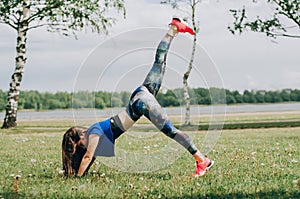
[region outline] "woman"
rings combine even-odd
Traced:
[[[76,175],[80,177],[86,173],[95,159],[95,156],[114,156],[114,141],[123,133],[127,130],[143,115],[149,119],[157,128],[169,137],[176,141],[189,151],[196,161],[196,173],[192,175],[196,177],[202,176],[213,166],[214,162],[204,156],[196,147],[188,135],[175,128],[162,108],[155,98],[160,88],[165,71],[167,52],[174,37],[179,33],[187,33],[194,34],[193,30],[184,24],[177,18],[173,18],[169,30],[165,36],[161,41],[157,49],[154,63],[150,71],[147,75],[142,85],[135,90],[131,95],[129,104],[124,111],[104,121],[95,123],[90,128],[77,127],[73,127],[65,133],[62,145],[63,151],[63,163],[66,176],[67,175]]]

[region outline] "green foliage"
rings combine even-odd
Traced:
[[[298,35],[293,34],[292,31],[289,34],[289,29],[293,28],[300,29],[300,0],[267,0],[267,1],[273,9],[274,11],[271,17],[267,19],[262,19],[262,17],[258,16],[254,19],[250,20],[246,13],[247,8],[243,7],[244,8],[238,10],[232,9],[229,11],[233,14],[234,20],[233,25],[228,27],[229,31],[233,34],[240,33],[240,34],[246,30],[252,31],[254,32],[265,33],[267,36],[275,38],[279,36],[298,38],[300,38],[300,34],[298,31]],[[287,18],[290,24],[285,25]],[[257,0],[252,2],[257,3]]]
[[[63,92],[49,93],[50,92],[41,93],[37,91],[20,91],[19,109],[28,109],[41,110],[66,109],[73,108],[77,109],[84,108],[91,108],[102,109],[112,107],[124,107],[128,104],[131,93],[129,92],[115,92],[113,93],[100,91],[96,92],[82,91],[74,93]],[[237,91],[233,91],[216,88],[212,88],[208,89],[204,88],[190,88],[189,91],[191,105],[195,105],[199,104],[203,105],[220,104],[260,103],[269,103],[292,102],[300,102],[300,90],[296,89],[284,89],[280,91],[263,91],[265,90],[253,91],[245,90],[242,94]],[[165,93],[159,92],[156,97],[159,103],[164,107],[169,107],[184,106],[184,102],[183,89],[175,89],[173,90],[169,90]],[[0,112],[5,109],[7,93],[0,90]]]
[[[72,35],[76,36],[74,31],[80,31],[89,28],[91,31],[99,33],[107,33],[109,27],[115,22],[114,18],[107,16],[107,11],[114,9],[121,11],[125,14],[124,1],[122,0],[95,0],[91,1],[85,0],[41,0],[29,1],[29,5],[27,7],[30,11],[29,17],[25,19],[23,18],[24,0],[4,0],[0,2],[0,23],[4,23],[11,26],[12,28],[17,29],[22,23],[26,23],[29,25],[28,30],[43,26],[47,27],[48,31],[55,32],[59,32],[66,36]]]

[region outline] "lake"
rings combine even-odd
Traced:
[[[231,105],[223,105],[205,106],[199,105],[201,106],[195,106],[191,107],[191,114],[204,114],[202,115],[218,114],[229,113],[244,113],[267,112],[273,112],[296,111],[300,111],[300,103],[286,103],[281,104],[253,104]],[[112,109],[96,110],[91,109],[85,110],[59,110],[34,112],[28,111],[18,111],[18,119],[70,119],[74,118],[79,119],[87,119],[92,118],[96,116],[99,117],[107,117],[111,116],[120,112],[124,108],[116,108]],[[173,107],[171,108],[165,108],[166,112],[170,115],[183,115],[185,111],[185,107]],[[4,118],[4,112],[0,112],[0,118]]]

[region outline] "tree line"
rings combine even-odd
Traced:
[[[99,92],[82,91],[74,93],[66,92],[58,92],[54,93],[46,92],[39,92],[34,90],[32,91],[21,91],[19,100],[18,109],[50,110],[59,109],[66,109],[73,108],[77,109],[84,108],[94,108],[101,109],[113,107],[123,107],[128,104],[131,93],[126,91],[120,92],[111,92],[97,91]],[[191,104],[194,105],[229,104],[256,103],[269,103],[292,102],[300,102],[300,90],[296,89],[286,89],[275,91],[264,91],[266,90],[252,91],[246,90],[243,92],[235,91],[231,91],[227,89],[211,88],[210,89],[204,88],[189,88],[189,93],[191,97]],[[174,89],[163,92],[159,92],[156,98],[163,107],[169,107],[184,106],[185,104],[183,93],[183,89]],[[7,95],[7,91],[0,90],[0,111],[5,111]],[[216,98],[212,102],[212,94],[221,96]]]

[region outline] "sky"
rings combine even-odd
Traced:
[[[56,33],[50,33],[42,28],[30,31],[28,35],[27,58],[24,75],[21,85],[21,90],[33,90],[54,92],[59,91],[88,90],[132,90],[142,82],[153,61],[156,47],[168,28],[168,24],[173,16],[186,17],[185,13],[179,10],[175,10],[168,6],[159,4],[160,0],[127,0],[126,5],[126,18],[124,19],[120,13],[110,13],[118,19],[116,23],[110,30],[109,35],[97,35],[88,31],[78,32],[78,40],[62,36]],[[231,0],[221,1],[203,0],[198,6],[197,15],[200,25],[195,66],[188,83],[193,87],[210,87],[215,86],[237,91],[252,90],[278,90],[286,88],[300,88],[300,39],[283,38],[271,39],[262,34],[250,32],[240,35],[233,35],[227,30],[227,26],[231,24],[233,19],[228,9],[241,8],[245,4],[249,11],[250,16],[260,15],[267,16],[272,14],[272,7],[262,1],[252,4],[245,0],[237,1]],[[166,76],[162,87],[167,89],[182,87],[181,79],[187,65],[191,46],[192,36],[185,34],[176,36],[173,42],[168,56]],[[0,89],[8,90],[10,78],[14,70],[15,45],[16,33],[8,26],[0,24]]]

